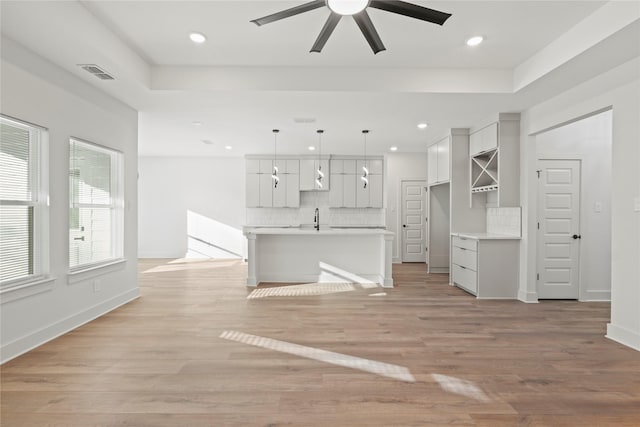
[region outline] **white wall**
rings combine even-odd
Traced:
[[[598,114],[536,135],[535,141],[538,159],[581,159],[581,184],[580,233],[583,237],[580,241],[580,300],[610,300],[611,278],[611,180],[612,110]],[[599,212],[595,204],[599,204]]]
[[[521,244],[521,271],[519,299],[529,302],[537,301],[535,274],[536,168],[535,134],[612,107],[613,119],[611,217],[611,321],[608,326],[607,336],[626,345],[640,350],[640,212],[634,210],[635,201],[640,197],[640,82],[640,59],[635,59],[558,96],[532,108],[524,113],[521,129],[521,188],[523,211],[523,238]]]
[[[132,109],[100,92],[72,75],[24,49],[10,40],[2,38],[1,113],[49,128],[50,239],[49,244],[51,276],[55,279],[44,286],[31,288],[44,291],[33,295],[22,294],[20,299],[15,292],[2,295],[1,318],[1,331],[2,361],[6,361],[91,320],[133,299],[138,297],[136,248],[137,244],[137,113]],[[71,135],[124,152],[125,174],[124,190],[125,202],[125,227],[124,256],[127,262],[70,277],[68,273],[68,225],[69,219],[68,146]],[[94,291],[93,282],[100,279],[100,291]]]
[[[242,227],[245,223],[245,162],[243,158],[207,157],[203,158],[181,157],[140,157],[139,165],[139,257],[144,258],[193,258],[206,257],[225,258],[244,257],[245,240],[242,234]]]
[[[424,181],[426,187],[427,167],[427,163],[426,144],[424,153],[391,153],[385,155],[386,218],[386,226],[388,230],[395,233],[395,237],[393,244],[392,259],[394,263],[398,263],[402,261],[402,246],[401,237],[402,211],[401,207],[402,197],[401,185],[403,180],[417,180]]]

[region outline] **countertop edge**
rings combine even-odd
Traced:
[[[450,232],[451,236],[460,237],[477,240],[521,240],[522,238],[521,236],[507,235],[502,234],[484,233],[469,233],[459,232],[457,233],[451,233]]]

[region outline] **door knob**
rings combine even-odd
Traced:
[[[574,240],[577,239],[581,239],[581,235],[574,234],[572,237]]]
[[[406,228],[407,227],[406,224],[403,224],[403,228]]]

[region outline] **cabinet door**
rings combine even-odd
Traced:
[[[329,192],[329,206],[332,208],[340,208],[344,207],[344,179],[345,175],[339,174],[333,174],[331,177],[332,184],[331,188]]]
[[[273,164],[278,167],[278,174],[284,174],[288,173],[287,168],[287,160],[281,159],[279,159],[275,161],[274,160]]]
[[[330,177],[329,160],[315,160],[314,163],[314,189],[319,190],[328,191],[330,188]],[[318,177],[318,167],[321,166],[321,169],[324,174],[324,177],[322,181],[322,187],[319,187],[316,182],[316,178]]]
[[[331,159],[330,162],[331,173],[335,175],[336,174],[343,174],[344,172],[343,165],[344,167],[344,161],[342,160],[335,159]]]
[[[259,177],[261,176],[256,173],[246,174],[246,207],[251,208],[260,206],[260,186]]]
[[[273,161],[271,160],[266,160],[262,159],[264,160],[259,160],[260,168],[260,173],[263,174],[268,174],[270,175],[273,171]]]
[[[427,173],[428,177],[428,183],[431,184],[437,182],[437,161],[438,161],[437,157],[438,152],[437,148],[437,144],[434,144],[428,147],[428,169]]]
[[[249,174],[258,174],[260,171],[260,161],[257,159],[247,159],[246,162],[246,173]]]
[[[449,146],[449,139],[447,138],[437,144],[437,182],[444,182],[449,181],[449,155],[450,151]]]
[[[272,192],[272,207],[286,207],[287,203],[286,197],[287,195],[288,179],[289,175],[281,173],[278,174],[280,179],[276,187],[273,182],[271,182]]]
[[[481,145],[482,149],[481,151],[487,151],[498,147],[498,124],[494,123],[482,130],[482,141]]]
[[[364,208],[369,207],[369,200],[370,188],[371,174],[366,178],[370,181],[364,189],[364,181],[358,177],[358,181],[356,185],[356,208]]]
[[[469,142],[469,148],[470,156],[473,156],[478,153],[482,151],[482,136],[483,132],[481,130],[470,135]]]
[[[369,187],[370,185],[369,194],[369,207],[374,208],[383,208],[383,175],[379,174],[369,175]]]
[[[356,202],[356,187],[360,180],[357,174],[346,174],[342,175],[343,183],[343,207],[348,208],[355,208],[357,203]],[[354,163],[354,169],[355,167],[355,161]]]
[[[315,187],[315,163],[313,159],[301,159],[300,162],[300,190],[303,191],[313,190]]]
[[[292,174],[290,173],[286,175],[286,207],[295,208],[300,207],[300,191],[299,174]]]
[[[273,186],[272,181],[271,174],[259,174],[259,196],[260,198],[259,203],[259,207],[273,207],[272,192],[272,188]]]
[[[371,174],[382,175],[383,173],[383,161],[381,160],[370,160],[369,163],[369,171]]]
[[[289,174],[299,174],[300,172],[300,161],[296,159],[291,159],[286,161],[287,170],[285,171]]]
[[[356,169],[356,161],[354,160],[343,160],[343,173],[346,174],[357,174],[358,172]]]

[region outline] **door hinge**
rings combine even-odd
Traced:
[[[539,280],[539,272],[537,275],[537,280]]]
[[[541,170],[536,170],[538,180],[540,177],[540,173],[543,171]]]

